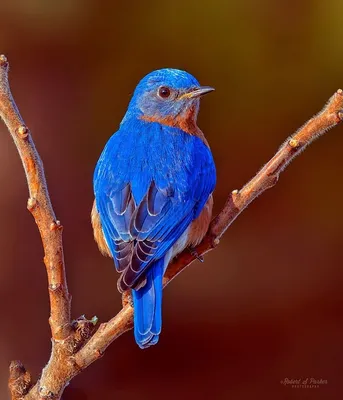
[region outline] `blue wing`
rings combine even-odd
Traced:
[[[94,189],[97,209],[99,213],[105,238],[114,260],[117,271],[122,273],[117,286],[120,291],[133,287],[139,282],[142,275],[152,262],[163,257],[192,222],[200,213],[209,196],[214,189],[216,177],[214,162],[210,150],[198,137],[192,136],[176,128],[167,127],[156,123],[141,123],[145,126],[138,125],[131,131],[121,129],[110,138],[98,162],[94,176]]]

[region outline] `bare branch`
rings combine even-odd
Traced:
[[[8,71],[9,67],[6,57],[2,55],[0,58],[0,115],[7,127],[14,141],[20,156],[26,175],[30,196],[27,206],[36,221],[41,237],[45,253],[44,260],[48,277],[50,302],[51,306],[50,322],[52,337],[56,339],[65,339],[70,333],[70,297],[68,291],[64,265],[63,249],[62,244],[62,226],[56,219],[50,200],[41,159],[36,149],[29,130],[26,126],[20,114],[11,94],[8,79]]]
[[[50,323],[52,335],[52,348],[50,360],[43,370],[40,380],[32,387],[30,375],[19,361],[12,362],[10,369],[9,389],[13,400],[60,399],[64,389],[71,379],[103,355],[107,347],[122,334],[133,327],[133,310],[129,295],[123,296],[123,308],[116,316],[106,323],[101,324],[94,334],[95,319],[89,321],[83,317],[71,322],[70,311],[70,297],[67,286],[62,245],[62,228],[53,211],[49,197],[42,162],[36,150],[30,133],[19,113],[11,94],[8,82],[8,64],[5,56],[0,56],[0,114],[13,138],[24,166],[30,194],[28,208],[34,217],[41,235],[45,254],[44,259],[48,276],[50,303]],[[323,110],[285,141],[273,158],[240,190],[234,190],[229,196],[223,209],[212,222],[206,236],[195,250],[198,255],[203,255],[217,246],[221,237],[236,218],[253,200],[266,190],[274,186],[284,168],[307,146],[315,139],[343,120],[343,92],[339,89],[331,98]],[[195,260],[196,256],[186,250],[170,263],[164,278],[164,287],[179,273]]]
[[[262,193],[266,190],[273,187],[277,182],[281,173],[293,159],[297,156],[310,144],[316,139],[332,128],[339,124],[343,119],[343,92],[340,88],[329,100],[324,108],[316,115],[307,122],[283,143],[277,152],[266,165],[240,190],[236,190],[232,191],[227,200],[222,211],[215,217],[210,226],[207,234],[199,246],[195,249],[199,255],[205,254],[219,244],[219,240],[228,228],[246,207]],[[184,251],[179,257],[170,264],[165,276],[165,285],[172,279],[195,259],[194,255],[189,254],[189,252]]]

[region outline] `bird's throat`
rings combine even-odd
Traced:
[[[175,116],[173,115],[169,115],[165,116],[157,115],[149,116],[151,115],[142,115],[141,119],[148,122],[155,122],[167,126],[175,127],[189,134],[197,136],[203,138],[203,134],[197,125],[196,120],[197,116],[196,107],[190,107],[186,110]]]

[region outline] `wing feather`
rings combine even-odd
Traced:
[[[131,157],[134,146],[142,145],[140,136],[130,143],[130,136],[126,135],[126,147],[121,145],[120,131],[111,138],[98,162],[94,177],[94,187],[96,203],[106,240],[113,257],[117,271],[122,273],[118,281],[118,290],[123,291],[140,283],[146,270],[153,261],[163,257],[187,228],[194,218],[198,216],[214,188],[215,182],[215,169],[211,152],[199,138],[188,135],[174,128],[168,129],[174,129],[173,133],[179,141],[171,144],[164,139],[165,146],[171,146],[169,150],[169,160],[162,154],[153,160],[154,154],[147,150],[137,154],[137,158]],[[125,164],[124,157],[133,164]],[[154,135],[164,131],[159,128]],[[181,145],[178,151],[176,145]],[[161,165],[161,159],[166,161]],[[187,156],[182,155],[183,150]]]

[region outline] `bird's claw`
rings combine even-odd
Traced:
[[[204,262],[204,259],[202,255],[199,255],[195,248],[191,247],[190,246],[189,250],[192,256],[193,256],[199,261],[202,263]]]

